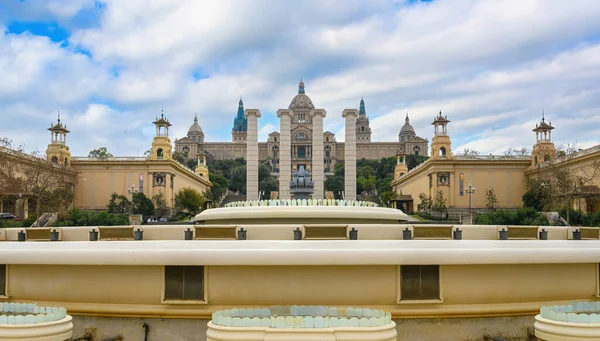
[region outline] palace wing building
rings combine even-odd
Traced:
[[[410,154],[427,156],[428,140],[417,136],[415,130],[410,124],[408,114],[405,119],[405,123],[400,130],[397,142],[371,142],[372,132],[367,114],[364,100],[360,99],[359,114],[356,120],[356,129],[357,159],[378,160],[385,157],[395,156],[399,152]],[[207,142],[196,117],[185,138],[175,139],[175,150],[180,152],[188,158],[194,158],[201,149],[212,159],[233,159],[246,157],[246,142],[248,123],[244,115],[244,104],[241,98],[238,104],[238,109],[233,124],[231,142]],[[305,84],[301,79],[298,88],[298,92],[291,101],[288,107],[293,113],[291,124],[291,145],[292,169],[299,169],[301,165],[307,170],[312,170],[312,138],[313,124],[310,112],[316,108],[311,99],[306,93]],[[336,141],[335,134],[326,130],[323,134],[323,145],[324,167],[325,173],[332,173],[336,162],[344,162],[344,143]],[[259,143],[259,162],[268,163],[277,174],[279,169],[280,153],[280,133],[276,131],[269,134],[267,141]]]

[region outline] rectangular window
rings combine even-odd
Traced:
[[[7,296],[6,293],[6,281],[7,283],[6,268],[7,268],[5,264],[0,264],[0,297]]]
[[[165,266],[164,275],[165,284],[164,289],[164,300],[185,301],[205,301],[204,284],[205,280],[204,275],[204,266]]]
[[[440,300],[440,286],[439,265],[405,265],[400,267],[400,301],[413,300]]]

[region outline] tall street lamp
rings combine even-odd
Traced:
[[[466,191],[469,195],[469,213],[471,214],[471,205],[472,199],[471,200],[472,193],[473,195],[475,191],[475,187],[471,184],[473,183],[469,183]]]
[[[130,188],[128,190],[128,194],[131,195],[131,214],[133,214],[133,200],[134,194],[138,192],[138,189],[136,189],[134,184],[132,184]]]

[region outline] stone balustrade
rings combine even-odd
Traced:
[[[275,306],[268,308],[247,308],[224,310],[216,311],[212,316],[212,323],[219,326],[232,327],[259,327],[282,328],[324,328],[347,327],[381,327],[391,323],[391,314],[382,310],[371,309],[367,308],[341,308],[321,306],[294,306]]]
[[[280,200],[260,200],[244,201],[232,202],[225,205],[225,207],[240,207],[263,206],[335,206],[346,206],[369,207],[378,207],[379,205],[375,203],[367,201],[348,200],[330,199],[288,199],[286,200],[282,199]]]
[[[4,303],[0,303],[0,325],[7,324],[31,324],[47,322],[58,321],[66,318],[67,312],[65,308],[61,307],[38,307],[37,304],[25,303],[6,302]]]
[[[560,341],[567,340],[571,341],[586,340],[600,340],[600,302],[571,302],[570,304],[558,306],[545,306],[541,308],[540,314],[535,317],[534,329],[537,339],[543,341]]]

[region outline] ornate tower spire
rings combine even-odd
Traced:
[[[305,87],[302,77],[301,78],[299,85],[298,92],[299,94],[304,93],[305,93]]]
[[[362,116],[366,115],[366,111],[364,99],[361,97],[360,105],[359,110],[359,115],[364,115]]]
[[[194,123],[196,123],[197,125],[198,121],[197,112],[196,114],[195,112]]]
[[[405,123],[409,123],[410,119],[409,121],[409,114],[407,113],[406,112]]]

